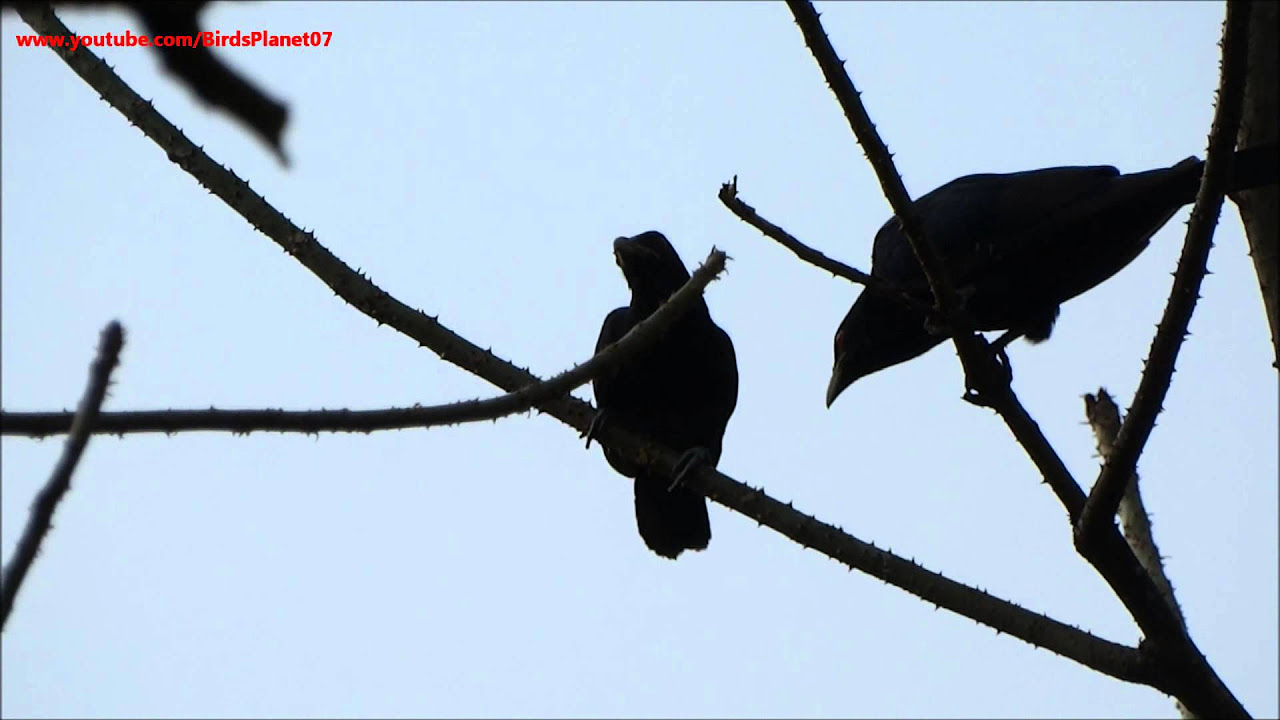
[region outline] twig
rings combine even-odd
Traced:
[[[5,568],[0,593],[0,630],[6,625],[18,593],[35,559],[42,541],[50,529],[54,512],[70,487],[71,476],[83,453],[104,399],[112,371],[117,366],[123,342],[123,330],[118,322],[113,321],[102,331],[98,353],[90,368],[89,382],[76,414],[62,453],[47,484],[41,489],[32,505],[29,521],[18,541],[13,558]]]
[[[1126,415],[1113,451],[1104,466],[1076,523],[1075,539],[1078,546],[1092,544],[1105,526],[1111,525],[1128,480],[1134,474],[1137,462],[1151,433],[1171,383],[1175,362],[1187,332],[1206,270],[1207,261],[1228,180],[1240,117],[1248,54],[1249,2],[1228,1],[1222,43],[1222,57],[1218,101],[1210,134],[1204,170],[1168,301],[1151,346],[1134,400]]]
[[[300,230],[237,177],[214,162],[134,92],[92,52],[82,48],[73,55],[53,48],[88,84],[167,153],[169,158],[290,254],[351,305],[379,323],[385,323],[438,354],[443,359],[502,388],[512,390],[538,382],[538,378],[457,335],[434,319],[396,300],[336,258],[309,233]],[[878,549],[712,469],[705,468],[687,479],[691,486],[717,502],[804,545],[942,607],[1117,678],[1165,689],[1166,679],[1148,664],[1140,652],[1105,640],[929,572],[907,560]],[[677,453],[608,423],[596,438],[631,462],[650,465],[669,475],[679,459]],[[576,397],[563,396],[535,406],[580,432],[587,430],[596,412],[592,406]],[[40,9],[19,8],[20,16],[40,34],[67,34],[67,30],[47,6]]]
[[[1128,482],[1118,510],[1124,537],[1134,554],[1150,576],[1166,602],[1185,626],[1185,619],[1165,570],[1158,548],[1155,543],[1148,514],[1142,501],[1136,472]],[[1095,436],[1098,452],[1104,463],[1113,452],[1115,440],[1121,425],[1119,409],[1105,388],[1099,388],[1097,395],[1088,394],[1084,396],[1086,417]],[[1195,718],[1194,714],[1179,700],[1175,705],[1183,718]]]
[[[1155,543],[1148,514],[1142,501],[1138,483],[1138,477],[1136,473],[1130,477],[1119,507],[1119,514],[1125,539],[1140,562],[1152,578],[1165,600],[1186,626],[1185,621],[1164,568],[1158,548]],[[1097,395],[1089,394],[1084,395],[1086,417],[1094,434],[1099,455],[1105,463],[1114,452],[1114,444],[1121,425],[1120,412],[1112,397],[1104,388],[1099,388]]]
[[[806,245],[782,228],[759,215],[755,208],[738,198],[737,179],[736,175],[731,182],[722,184],[718,197],[723,204],[740,219],[789,250],[801,260],[853,283],[862,285],[869,291],[901,303],[927,314],[934,308],[928,303],[920,300],[890,283],[829,257],[817,250]]]
[[[359,411],[346,410],[286,411],[280,409],[129,411],[101,414],[93,431],[102,435],[151,432],[222,431],[245,434],[256,431],[297,432],[356,432],[436,426],[490,420],[525,411],[539,404],[563,396],[655,342],[699,298],[706,287],[725,268],[726,254],[714,248],[701,266],[694,271],[689,280],[655,312],[584,363],[551,378],[493,398],[432,406]],[[24,413],[0,412],[0,434],[40,437],[69,431],[73,414],[50,412]]]

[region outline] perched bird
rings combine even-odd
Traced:
[[[995,344],[998,349],[1020,336],[1033,343],[1048,339],[1062,303],[1102,283],[1128,264],[1147,246],[1149,240],[1181,207],[1194,201],[1205,163],[1192,156],[1168,168],[1122,175],[1112,166],[1059,167],[1006,174],[978,174],[958,178],[922,196],[915,203],[925,233],[939,253],[977,331],[1008,330]],[[948,338],[927,330],[924,314],[893,299],[863,291],[844,318],[834,336],[834,366],[825,398],[828,406],[856,379],[919,356]],[[885,223],[874,238],[871,275],[889,281],[929,304],[933,301],[928,283],[895,217]],[[1277,182],[1277,145],[1270,144],[1236,152],[1229,192]]]
[[[728,335],[712,320],[704,299],[699,298],[656,343],[592,382],[599,410],[586,442],[601,423],[616,424],[683,453],[674,482],[627,462],[624,458],[604,447],[605,459],[618,472],[634,479],[635,514],[639,532],[646,545],[657,554],[674,560],[682,551],[706,549],[711,535],[705,498],[678,484],[682,475],[703,463],[715,466],[721,454],[723,434],[737,401],[738,377],[734,347]],[[629,238],[618,238],[613,245],[615,258],[631,291],[630,305],[612,310],[605,319],[596,346],[597,352],[625,335],[632,327],[649,316],[691,277],[672,245],[660,232],[651,231]]]

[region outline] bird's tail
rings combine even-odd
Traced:
[[[705,498],[681,486],[668,490],[669,481],[641,473],[635,478],[634,487],[636,521],[639,532],[648,547],[660,556],[675,559],[683,550],[702,550],[708,546],[711,535],[708,513]]]
[[[1234,161],[1232,181],[1227,191],[1234,192],[1266,185],[1273,185],[1280,181],[1280,146],[1275,143],[1268,143],[1237,150]]]

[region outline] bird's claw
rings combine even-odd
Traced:
[[[993,374],[984,372],[978,382],[966,371],[966,390],[963,399],[971,404],[981,407],[992,407],[991,397],[997,388],[1008,388],[1011,384],[1013,378],[1012,365],[1005,348],[1015,336],[1006,335],[988,346],[999,372],[997,376]]]
[[[593,439],[595,439],[606,423],[606,412],[603,410],[598,410],[593,418],[586,431],[582,432],[579,436],[586,439],[585,447],[589,449]]]
[[[682,484],[689,473],[704,465],[710,465],[712,459],[709,451],[702,447],[694,447],[684,452],[676,463],[672,481],[668,487],[668,492],[673,491]]]

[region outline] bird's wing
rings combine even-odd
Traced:
[[[633,324],[630,320],[628,307],[619,307],[609,313],[603,322],[594,352],[598,353],[608,345],[622,338],[631,328]],[[616,383],[620,370],[618,365],[596,377],[592,384],[597,404],[602,408],[611,402],[615,395]]]
[[[926,233],[948,266],[957,285],[962,285],[965,277],[975,267],[987,267],[1017,249],[1017,244],[1032,237],[1030,231],[1074,204],[1104,190],[1119,173],[1111,165],[1050,168],[1016,173],[970,175],[956,179],[922,196],[915,204]],[[925,289],[925,278],[896,218],[891,218],[878,232],[873,245],[872,273],[909,288]]]
[[[730,337],[722,328],[713,324],[714,334],[715,364],[711,377],[711,386],[713,397],[711,404],[721,416],[717,417],[721,435],[736,406],[739,380],[734,346]]]

